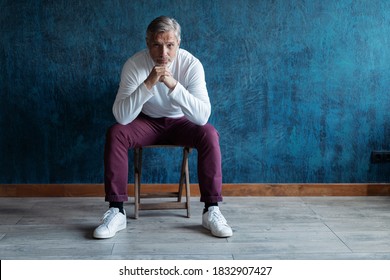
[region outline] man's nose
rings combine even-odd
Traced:
[[[166,56],[167,54],[167,52],[168,48],[164,45],[162,45],[160,51],[161,56]]]

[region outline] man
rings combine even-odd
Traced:
[[[94,230],[94,238],[109,238],[114,236],[118,230],[126,229],[126,214],[122,203],[128,200],[127,188],[128,174],[128,150],[135,147],[157,144],[174,144],[196,148],[198,152],[198,177],[201,196],[200,200],[206,204],[202,218],[202,225],[211,231],[214,236],[221,237],[227,237],[232,236],[232,230],[219,210],[218,202],[222,201],[221,189],[222,185],[221,157],[219,143],[219,135],[215,128],[207,122],[211,112],[211,107],[206,86],[204,70],[200,61],[188,52],[180,48],[180,41],[181,29],[176,20],[163,16],[157,18],[150,23],[147,29],[146,39],[147,49],[137,53],[126,62],[122,70],[120,84],[113,107],[113,113],[118,123],[112,126],[107,133],[104,158],[105,166],[105,200],[109,202],[109,210],[104,214],[101,225]]]

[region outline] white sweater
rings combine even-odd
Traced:
[[[200,61],[191,54],[183,49],[179,49],[176,57],[169,67],[174,77],[178,82],[174,90],[170,90],[162,83],[158,83],[149,91],[144,83],[155,64],[150,56],[149,51],[146,49],[137,53],[127,60],[122,70],[120,84],[113,107],[113,113],[118,123],[126,125],[131,122],[138,116],[141,111],[148,116],[155,118],[164,117],[177,118],[185,116],[194,123],[200,125],[206,124],[209,118],[211,111],[211,106],[206,86],[204,70]]]

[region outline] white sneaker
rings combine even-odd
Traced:
[[[220,211],[218,206],[212,206],[210,207],[209,207],[207,212],[203,214],[202,219],[202,224],[206,229],[211,230],[211,232],[214,236],[219,237],[229,237],[233,235],[232,228],[228,225],[226,220]]]
[[[108,208],[110,209],[104,213],[102,220],[102,224],[100,225],[94,230],[93,237],[101,239],[114,237],[116,233],[117,232],[126,228],[127,224],[126,217],[126,213],[124,214],[120,213],[118,208],[112,208]]]

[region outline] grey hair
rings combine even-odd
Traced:
[[[177,39],[179,42],[181,39],[181,28],[179,24],[175,19],[165,16],[160,16],[152,21],[149,25],[146,32],[146,40],[148,44],[150,41],[154,36],[156,34],[163,32],[174,31]]]

